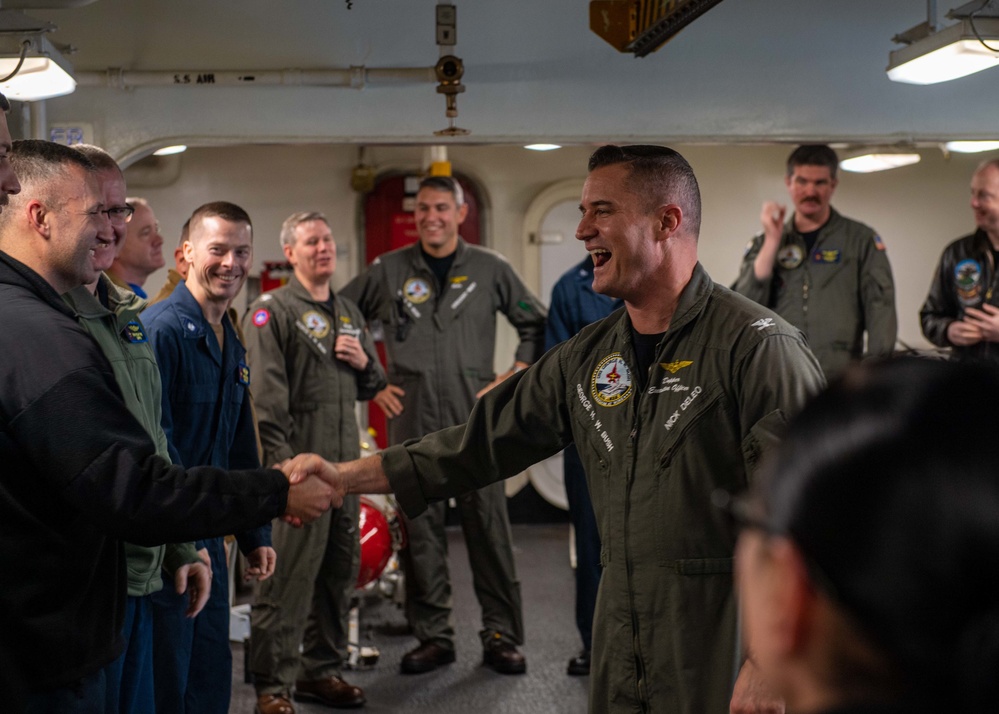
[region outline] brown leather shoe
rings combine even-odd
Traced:
[[[484,645],[483,664],[502,674],[522,674],[526,672],[526,659],[517,649],[515,645],[504,639],[498,634],[494,634]]]
[[[362,689],[349,684],[337,676],[332,676],[318,681],[296,681],[294,697],[296,701],[307,701],[318,702],[333,708],[357,708],[363,706],[365,702],[365,697]]]
[[[401,672],[405,674],[415,674],[429,672],[440,666],[456,662],[456,655],[454,650],[434,642],[426,642],[404,655],[400,664]]]
[[[295,714],[294,707],[285,695],[280,694],[266,694],[258,695],[255,710],[255,714]]]

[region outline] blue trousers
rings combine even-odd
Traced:
[[[125,620],[122,634],[126,648],[122,655],[107,668],[108,678],[107,684],[108,692],[107,714],[147,714],[155,711],[153,657],[153,621],[151,595],[142,597],[128,597],[126,603]]]
[[[194,620],[186,617],[188,595],[177,595],[171,586],[151,596],[153,607],[154,641],[153,647],[156,711],[166,714],[228,714],[231,693],[232,660],[229,639],[229,603],[228,578],[223,537],[195,543],[198,548],[206,547],[211,557],[213,576],[210,597],[203,611]]]
[[[592,646],[592,625],[598,589],[602,571],[600,563],[600,538],[587,484],[585,471],[575,446],[570,444],[563,452],[563,462],[564,478],[568,501],[570,518],[574,527],[577,562],[576,573],[576,623],[585,649],[590,650]]]

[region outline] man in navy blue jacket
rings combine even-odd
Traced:
[[[148,308],[143,315],[157,359],[163,382],[163,424],[173,461],[184,466],[209,465],[224,468],[258,468],[259,458],[249,399],[250,374],[244,351],[226,311],[244,282],[252,260],[252,229],[249,215],[235,204],[216,202],[203,205],[193,213],[184,252],[190,267],[186,283],[180,283],[169,298]],[[154,652],[157,710],[180,714],[198,712],[227,713],[231,691],[231,652],[228,639],[229,619],[228,573],[223,538],[215,538],[195,544],[208,549],[213,569],[212,594],[203,612],[193,621],[187,618],[183,599],[166,589],[154,597]],[[251,564],[245,575],[267,579],[274,571],[276,555],[271,543],[270,523],[251,531],[237,534],[237,543]]]
[[[569,661],[567,671],[570,676],[589,675],[592,638],[592,624],[601,572],[600,555],[600,538],[588,490],[585,472],[575,445],[569,445],[563,452],[563,471],[571,521],[574,527],[576,556],[576,621],[584,649]],[[546,350],[569,339],[587,325],[602,319],[623,305],[622,301],[595,292],[592,288],[594,267],[592,258],[588,254],[585,259],[562,275],[553,288],[545,336]]]

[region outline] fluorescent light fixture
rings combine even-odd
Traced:
[[[950,141],[945,143],[945,150],[957,153],[975,153],[999,149],[999,141]]]
[[[154,156],[166,156],[181,153],[187,150],[187,145],[173,145],[159,149],[154,152]]]
[[[999,18],[980,17],[973,20],[969,18],[936,32],[916,40],[906,46],[891,52],[887,72],[888,76],[892,81],[924,85],[952,80],[999,65],[999,51],[988,49],[986,43],[999,50]]]
[[[524,148],[529,150],[538,151],[549,151],[561,148],[561,145],[554,144],[540,143],[525,145]]]
[[[0,43],[0,77],[6,77],[14,71],[18,64],[23,49],[25,53],[24,62],[13,77],[0,84],[0,90],[10,99],[20,101],[33,101],[70,94],[75,90],[76,82],[72,75],[72,66],[51,44],[46,38],[40,35],[28,35],[15,38],[4,38]],[[16,49],[10,39],[17,39]]]
[[[918,163],[920,159],[920,155],[916,153],[870,153],[842,160],[839,165],[843,170],[859,173],[867,173],[881,171]]]

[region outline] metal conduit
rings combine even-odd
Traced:
[[[348,68],[264,70],[260,71],[242,70],[183,70],[135,71],[111,68],[105,71],[77,71],[75,75],[78,86],[123,89],[138,87],[171,86],[300,86],[364,88],[370,84],[383,85],[423,83],[435,83],[437,79],[434,67],[380,68],[369,68],[362,66],[352,66]]]

